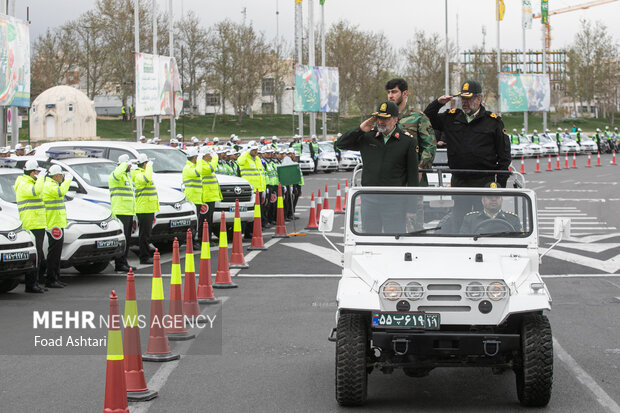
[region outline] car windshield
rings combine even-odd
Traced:
[[[149,159],[153,159],[153,171],[156,173],[180,173],[185,165],[187,160],[183,152],[177,149],[139,149],[138,152],[146,154]]]
[[[15,173],[0,174],[0,198],[5,201],[12,203],[16,203],[16,196],[15,192],[13,188],[15,181],[22,173],[19,171],[17,169]]]
[[[100,188],[108,188],[108,180],[110,175],[116,167],[116,164],[112,162],[94,162],[92,163],[75,164],[71,165],[76,174],[86,181],[89,185]]]
[[[532,212],[530,198],[522,194],[508,193],[497,188],[497,192],[457,194],[448,192],[419,193],[411,192],[385,192],[361,191],[356,193],[352,200],[351,228],[356,235],[380,235],[400,237],[414,236],[431,237],[443,236],[474,237],[495,237],[518,238],[528,236],[532,231]]]
[[[542,143],[556,143],[552,139],[548,137],[543,135],[539,135],[541,144]]]
[[[334,153],[335,153],[334,146],[333,148],[333,143],[327,142],[321,142],[320,144],[319,142],[319,147],[321,151],[321,152]]]

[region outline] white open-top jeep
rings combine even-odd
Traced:
[[[539,254],[535,192],[529,189],[474,188],[363,187],[353,186],[348,193],[344,239],[344,266],[337,294],[337,327],[332,330],[330,340],[336,342],[336,399],[340,405],[362,405],[367,399],[367,376],[375,369],[389,374],[400,367],[410,377],[423,377],[436,367],[482,366],[492,368],[496,374],[511,368],[515,373],[518,399],[524,406],[545,406],[550,400],[553,371],[553,348],[550,324],[544,312],[551,309],[551,296],[539,273]],[[334,211],[324,210],[321,215],[320,230],[331,231]],[[569,222],[555,231],[569,233]],[[495,198],[487,211],[482,200]]]

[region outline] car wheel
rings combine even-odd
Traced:
[[[367,394],[367,362],[369,345],[367,335],[368,330],[366,317],[360,314],[344,313],[338,318],[336,348],[336,374],[335,381],[337,402],[343,406],[360,406],[366,402]]]
[[[108,260],[104,262],[99,262],[84,264],[74,265],[75,269],[79,271],[80,273],[85,274],[97,274],[103,271],[108,267],[109,263]]]
[[[553,379],[553,348],[551,327],[547,317],[540,314],[532,314],[524,317],[521,329],[521,353],[515,361],[515,372],[518,398],[522,406],[535,407],[542,407],[547,405],[550,399]]]
[[[0,281],[0,293],[5,293],[10,291],[16,288],[19,284],[19,280],[17,279],[8,279],[10,280],[6,280]]]

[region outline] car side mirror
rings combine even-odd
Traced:
[[[570,238],[571,228],[571,219],[564,217],[555,217],[554,222],[554,239],[558,240],[561,239]]]
[[[324,232],[331,232],[333,227],[334,215],[334,210],[328,209],[323,209],[320,214],[319,225],[319,231]]]
[[[76,192],[80,191],[79,190],[79,186],[77,182],[75,181],[70,182],[69,191]]]

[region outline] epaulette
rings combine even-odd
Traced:
[[[488,115],[492,118],[497,119],[501,118],[498,115],[493,112],[492,112]]]
[[[465,215],[467,216],[475,214],[480,214],[480,211],[473,211],[468,213]]]
[[[404,133],[405,135],[410,137],[413,138],[413,135],[412,135],[407,131],[405,129]]]
[[[504,212],[506,214],[514,216],[518,218],[519,216],[516,214],[512,212],[508,211],[501,211]]]
[[[456,108],[453,108],[449,110],[450,115],[451,114],[455,114],[456,112]]]

